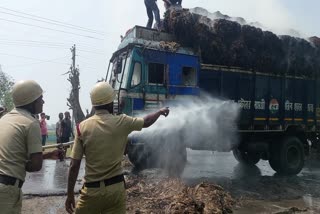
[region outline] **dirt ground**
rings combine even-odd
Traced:
[[[50,196],[48,197],[26,197],[23,199],[22,212],[22,213],[29,214],[45,214],[43,213],[50,214],[63,214],[67,213],[64,208],[64,204],[66,197],[64,196]]]

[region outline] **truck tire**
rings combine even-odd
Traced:
[[[299,173],[302,169],[304,165],[304,161],[305,157],[303,144],[299,138],[292,136],[288,137],[285,137],[282,141],[278,143],[274,143],[271,148],[270,154],[269,163],[272,169],[276,171],[277,173],[285,175],[294,175]]]
[[[135,169],[138,170],[142,170],[148,168],[148,152],[146,151],[145,150],[143,145],[135,145],[129,144],[128,147],[128,155],[127,153],[130,162],[133,164]]]
[[[167,161],[166,170],[168,171],[168,175],[172,177],[180,177],[182,174],[186,165],[187,161],[187,154],[185,146],[184,148],[180,148],[178,149],[174,152],[172,152],[168,160]]]
[[[161,153],[162,153],[159,158],[160,162],[160,168],[162,168],[167,172],[169,176],[174,177],[181,177],[179,176],[183,173],[187,160],[187,153],[185,145],[176,143],[168,143],[162,147]]]
[[[260,154],[256,153],[249,152],[238,149],[233,149],[233,154],[236,160],[240,163],[248,165],[254,165],[258,163],[260,159]]]
[[[169,176],[175,177],[179,177],[183,173],[187,160],[187,156],[186,147],[178,146],[162,146],[162,149],[158,146],[152,148],[142,144],[138,145],[133,144],[129,144],[128,151],[128,156],[129,160],[134,166],[134,170],[139,171],[150,168],[162,168],[168,172]]]

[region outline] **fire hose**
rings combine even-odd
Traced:
[[[62,143],[54,144],[43,146],[42,145],[43,150],[54,148],[61,148],[75,144],[74,143],[74,141],[69,141],[71,142]]]
[[[71,142],[61,143],[54,144],[43,146],[42,147],[43,151],[47,149],[49,149],[56,148],[60,150],[65,150],[63,149],[70,146],[74,144],[74,141],[69,141]],[[59,157],[60,161],[63,161],[65,158],[65,154],[66,156],[65,152],[67,151],[64,151],[64,155],[62,152],[60,157],[60,154]]]

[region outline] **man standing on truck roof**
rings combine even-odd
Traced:
[[[115,93],[112,87],[106,82],[100,82],[95,85],[90,94],[92,105],[95,110],[95,115],[81,122],[77,128],[74,146],[71,155],[71,165],[69,170],[68,183],[68,192],[65,205],[68,213],[72,213],[75,207],[74,188],[83,155],[85,155],[86,162],[84,178],[85,182],[80,192],[79,200],[75,209],[75,214],[100,213],[114,213],[121,214],[126,212],[126,198],[124,180],[121,164],[127,142],[128,135],[133,131],[139,131],[150,126],[162,115],[166,117],[169,113],[169,108],[163,108],[156,112],[148,115],[143,118],[136,118],[125,115],[113,115],[113,102],[115,98]]]
[[[183,0],[162,0],[164,1],[164,5],[167,11],[171,6],[173,6],[177,5],[181,7],[182,1]]]
[[[39,171],[42,167],[43,159],[58,159],[61,154],[63,153],[58,150],[44,154],[42,152],[40,127],[39,122],[33,115],[41,113],[44,103],[42,95],[43,91],[39,84],[32,80],[18,81],[13,87],[12,92],[13,101],[15,108],[0,119],[0,203],[1,213],[21,213],[22,199],[22,195],[21,188],[24,182],[26,174],[26,171],[31,172]]]
[[[158,31],[161,27],[160,14],[159,9],[156,2],[158,0],[144,0],[144,1],[146,8],[148,17],[148,21],[146,27],[148,28],[152,28],[153,20],[153,13],[156,21]]]

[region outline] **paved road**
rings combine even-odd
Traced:
[[[70,162],[70,160],[61,161],[49,160],[44,160],[42,169],[38,172],[34,173],[27,173],[26,179],[22,189],[24,194],[45,195],[57,195],[66,193],[67,185],[67,178]],[[76,184],[76,190],[80,189],[82,185],[81,180],[84,174],[84,160],[82,162],[77,183]]]
[[[238,164],[231,153],[214,153],[207,151],[196,151],[188,150],[188,163],[182,177],[188,184],[198,183],[204,180],[215,182],[221,185],[236,196],[241,196],[245,193],[246,196],[250,196],[255,195],[259,198],[294,198],[308,194],[315,196],[320,196],[320,161],[311,160],[306,163],[306,166],[298,176],[284,177],[278,176],[270,167],[267,161],[260,161],[256,166],[248,167]],[[68,160],[62,162],[50,160],[45,160],[41,171],[36,173],[28,173],[23,189],[24,194],[60,194],[66,192],[67,184],[67,177],[70,161]],[[81,179],[84,173],[84,160],[82,164],[80,171],[76,188],[78,190],[81,186]],[[279,194],[274,194],[274,191],[279,191]]]
[[[256,166],[248,167],[238,164],[231,153],[214,153],[207,151],[196,151],[188,150],[188,163],[182,176],[184,181],[191,185],[204,181],[214,182],[224,187],[235,199],[245,199],[245,203],[240,208],[235,210],[236,214],[251,213],[274,213],[294,207],[308,208],[308,213],[320,213],[320,160],[308,160],[305,167],[301,173],[296,176],[285,177],[277,175],[270,167],[267,161],[260,161]],[[45,160],[41,171],[37,173],[28,173],[23,189],[24,194],[28,195],[57,195],[66,193],[67,183],[67,176],[70,160],[60,161]],[[81,179],[84,173],[84,160],[79,174],[79,179],[76,186],[76,191],[82,187]],[[150,170],[148,171],[153,177],[158,170]]]

